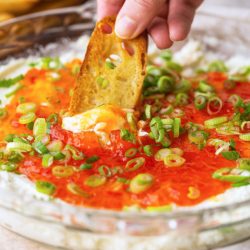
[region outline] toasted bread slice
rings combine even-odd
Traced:
[[[85,58],[78,77],[71,101],[69,112],[72,115],[83,112],[92,108],[105,104],[111,104],[119,106],[123,108],[134,108],[139,100],[145,74],[146,61],[147,41],[145,34],[133,40],[123,40],[116,36],[114,31],[115,21],[115,17],[105,17],[102,21],[98,22],[94,31],[90,39]]]

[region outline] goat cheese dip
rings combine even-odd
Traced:
[[[150,49],[149,63],[142,93],[142,103],[134,110],[127,110],[111,105],[104,105],[73,117],[67,117],[67,109],[75,79],[80,69],[82,53],[86,46],[88,38],[84,37],[74,43],[70,50],[58,57],[42,57],[33,56],[24,59],[12,60],[0,68],[0,98],[1,102],[0,117],[0,138],[1,143],[0,158],[0,186],[4,191],[12,194],[8,199],[9,204],[17,203],[17,198],[32,201],[46,200],[51,210],[65,205],[67,211],[76,206],[120,211],[167,212],[178,210],[197,210],[244,200],[249,197],[250,163],[250,116],[249,69],[247,60],[239,61],[232,59],[226,62],[208,59],[201,43],[192,39],[176,54],[168,50],[161,52]],[[52,44],[43,49],[50,51]],[[97,82],[101,87],[105,87],[102,82]]]
[[[234,186],[247,186],[250,177],[248,172],[250,152],[249,146],[250,116],[248,74],[250,68],[246,66],[228,67],[226,63],[219,60],[208,62],[199,42],[190,40],[178,53],[174,54],[169,50],[151,54],[143,89],[141,105],[134,110],[127,110],[107,104],[73,117],[67,117],[67,109],[75,79],[79,71],[81,63],[76,51],[86,46],[86,36],[75,43],[80,47],[65,56],[21,59],[13,61],[1,68],[1,158],[1,169],[11,175],[25,176],[35,184],[36,191],[65,201],[73,205],[120,210],[135,206],[139,209],[153,210],[163,207],[193,206],[219,195]]]

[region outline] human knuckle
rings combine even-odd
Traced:
[[[162,4],[166,1],[164,0],[134,0],[139,6],[145,9],[148,9],[160,6]]]

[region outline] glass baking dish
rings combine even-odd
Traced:
[[[117,212],[76,207],[63,203],[56,203],[52,206],[50,202],[37,199],[31,200],[17,194],[12,189],[7,189],[0,185],[0,224],[8,229],[31,239],[55,246],[70,249],[98,250],[127,249],[153,250],[158,249],[170,250],[197,249],[209,249],[232,244],[241,241],[250,237],[250,200],[238,199],[222,206],[208,207],[204,209],[181,208],[176,211],[161,213],[149,213],[133,211],[127,212]],[[57,44],[57,49],[50,52],[55,56],[60,56],[60,48],[64,49],[83,34],[90,34],[95,22],[95,2],[89,1],[82,6],[49,11],[20,17],[0,24],[0,55],[1,65],[8,63],[10,58],[20,58],[33,53],[42,56],[51,56],[44,53],[40,47],[50,43]],[[250,25],[245,21],[212,15],[200,12],[196,17],[190,37],[202,41],[207,51],[217,52],[220,58],[226,59],[235,54],[242,55],[250,55],[248,45],[250,41]],[[174,50],[182,47],[187,41],[175,44]]]

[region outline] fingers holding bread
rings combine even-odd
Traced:
[[[104,104],[110,104],[117,105],[123,108],[134,108],[139,100],[145,74],[146,61],[147,43],[147,39],[145,35],[143,35],[131,40],[122,40],[116,35],[114,30],[115,24],[115,17],[107,17],[98,22],[90,39],[85,58],[80,71],[71,101],[70,110],[69,110],[71,114],[79,113]]]

